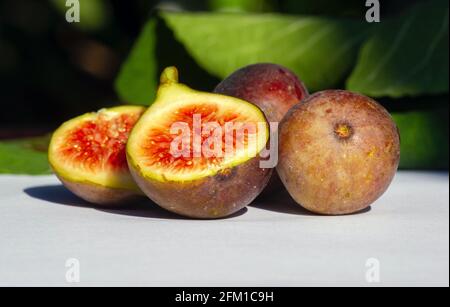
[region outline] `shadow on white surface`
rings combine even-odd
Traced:
[[[289,194],[285,189],[269,197],[265,196],[259,198],[250,206],[259,209],[279,213],[292,215],[305,216],[321,216],[311,212],[298,205],[295,201]],[[349,215],[356,215],[363,214],[367,213],[371,211],[371,207],[370,207],[363,210]]]
[[[189,220],[189,219],[167,211],[161,208],[150,200],[145,200],[122,207],[112,209],[96,206],[81,199],[69,191],[62,185],[48,185],[44,186],[38,186],[24,189],[24,193],[35,199],[58,205],[69,206],[81,208],[88,208],[93,209],[107,213],[112,214],[143,218],[174,220]],[[226,219],[234,218],[244,214],[249,210],[243,209]]]
[[[73,194],[62,185],[47,185],[43,186],[32,187],[24,189],[24,193],[33,198],[53,204],[60,205],[92,209],[111,214],[142,218],[173,220],[196,220],[183,217],[165,210],[160,207],[148,199],[121,207],[115,208],[108,208],[96,206],[85,201]],[[291,197],[287,191],[282,191],[270,197],[259,197],[250,207],[271,212],[291,215],[304,216],[319,216],[307,210],[298,205]],[[232,219],[243,215],[247,213],[249,209],[245,208],[238,212],[224,219]],[[371,207],[351,215],[365,214],[371,211]]]

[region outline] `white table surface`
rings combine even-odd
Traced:
[[[89,207],[64,189],[54,177],[0,176],[0,286],[58,286],[73,285],[66,280],[66,260],[72,258],[79,260],[80,283],[75,285],[90,286],[367,286],[449,286],[449,173],[432,173],[400,172],[390,189],[367,213],[341,217],[323,217],[311,215],[295,205],[287,195],[281,195],[270,201],[260,201],[232,218],[214,221],[203,221],[183,219],[166,212],[149,202],[126,210],[103,210]],[[372,258],[379,260],[380,283],[371,284],[366,281],[367,260]]]

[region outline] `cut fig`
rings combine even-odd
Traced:
[[[135,106],[124,106],[108,109],[103,109],[96,113],[88,113],[64,123],[53,135],[49,149],[49,162],[56,175],[68,189],[81,198],[93,204],[108,206],[121,205],[133,201],[143,195],[135,183],[128,169],[126,157],[126,143],[132,129],[146,108]]]
[[[187,217],[208,219],[225,217],[234,214],[251,203],[263,191],[273,171],[260,167],[260,152],[264,150],[269,139],[269,126],[262,111],[257,107],[243,100],[226,96],[196,91],[178,83],[178,71],[172,67],[165,70],[161,78],[161,83],[156,100],[137,123],[130,136],[127,147],[127,156],[131,172],[142,191],[160,206],[168,210]]]

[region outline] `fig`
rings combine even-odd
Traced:
[[[262,111],[254,105],[243,100],[222,95],[196,91],[178,82],[178,70],[174,67],[169,67],[163,72],[156,100],[140,119],[130,135],[127,147],[127,155],[130,171],[143,192],[158,205],[170,211],[186,217],[202,219],[213,219],[227,217],[239,211],[248,205],[259,195],[266,185],[272,173],[271,169],[262,168],[260,163],[262,159],[260,153],[264,150],[269,139],[269,126]]]
[[[137,106],[124,106],[107,109],[103,109],[95,113],[89,113],[68,121],[55,131],[52,137],[49,148],[49,162],[56,175],[60,179],[64,186],[76,195],[90,203],[102,206],[118,206],[134,201],[144,196],[135,183],[128,169],[126,157],[126,144],[129,133],[145,110],[145,108]]]
[[[302,81],[291,71],[283,66],[267,63],[261,63],[248,66],[236,71],[218,85],[214,92],[239,98],[250,102],[262,109],[270,123],[280,123],[289,110],[304,99],[309,96],[308,90]],[[263,197],[270,197],[284,188],[277,174],[274,173],[266,189],[263,194]],[[272,128],[272,135],[277,134]]]
[[[369,98],[352,92],[337,90],[331,90],[318,93],[306,99],[303,103],[296,106],[287,114],[279,129],[280,138],[278,174],[291,195],[297,203],[312,212],[325,215],[341,215],[359,212],[367,208],[385,193],[392,181],[398,168],[400,157],[400,138],[398,130],[391,116],[380,104]]]
[[[295,74],[286,68],[279,65],[266,63],[256,64],[245,67],[233,73],[216,87],[215,93],[222,94],[242,99],[257,105],[265,114],[269,122],[281,122],[285,115],[292,107],[300,102],[309,95],[306,87]]]

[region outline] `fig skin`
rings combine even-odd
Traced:
[[[248,66],[238,70],[221,82],[215,89],[215,93],[222,94],[242,99],[258,106],[264,113],[269,123],[280,123],[288,111],[294,106],[309,96],[308,90],[302,81],[290,70],[282,66],[269,63],[261,63]],[[275,171],[262,197],[269,197],[284,189],[283,184]],[[277,133],[277,131],[272,131],[272,133]]]
[[[130,162],[129,166],[131,173],[141,190],[158,205],[167,210],[189,218],[204,219],[218,219],[230,216],[238,212],[252,203],[260,194],[267,184],[273,173],[273,169],[264,169],[260,168],[260,158],[256,157],[240,165],[213,176],[189,182],[162,182],[144,177]]]
[[[387,111],[375,101],[367,97],[346,91],[330,90],[315,94],[296,106],[288,113],[280,126],[280,162],[277,168],[278,174],[289,192],[296,202],[308,210],[322,215],[341,215],[359,212],[367,208],[383,195],[391,184],[398,168],[400,157],[400,137],[396,125]]]
[[[58,178],[68,190],[80,198],[91,204],[101,207],[122,207],[130,204],[139,202],[144,200],[146,196],[141,195],[134,191],[122,189],[115,189],[93,184],[73,182],[66,180],[60,176],[57,176]]]
[[[279,123],[290,109],[304,99],[309,96],[307,88],[292,71],[282,66],[268,63],[261,63],[248,66],[238,70],[221,82],[216,88],[214,92],[238,98],[252,103],[258,106],[264,113],[268,119],[269,123],[274,122]]]

